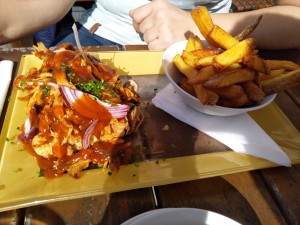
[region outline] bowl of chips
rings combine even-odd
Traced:
[[[216,24],[214,24],[206,7],[202,6],[197,6],[191,11],[191,15],[201,34],[204,40],[201,40],[199,36],[192,34],[187,41],[178,42],[170,46],[164,53],[162,61],[163,68],[167,77],[173,85],[176,91],[185,103],[194,109],[202,113],[219,116],[230,116],[260,109],[271,103],[275,99],[276,93],[300,84],[300,65],[288,60],[272,60],[264,59],[258,54],[259,50],[256,47],[256,40],[248,36],[260,24],[261,16],[251,25],[245,28],[237,35],[233,36]]]
[[[183,73],[187,73],[193,71],[193,68],[189,66],[184,62],[183,57],[183,53],[187,47],[188,41],[182,41],[172,45],[164,52],[162,60],[162,65],[165,73],[170,82],[173,86],[176,92],[180,97],[184,103],[199,112],[211,115],[218,116],[231,116],[252,111],[257,110],[266,106],[272,102],[275,98],[277,94],[272,94],[267,96],[263,96],[263,98],[259,104],[255,104],[252,100],[249,104],[239,106],[238,102],[244,101],[238,99],[238,97],[230,99],[226,99],[219,97],[222,95],[221,91],[236,92],[240,91],[245,92],[240,88],[243,86],[238,86],[236,91],[228,90],[227,91],[225,87],[217,91],[216,88],[205,88],[203,82],[192,84],[188,81],[192,80],[191,76],[190,79]],[[237,96],[241,96],[241,93],[231,93],[232,97]],[[217,104],[226,104],[227,101],[232,106],[223,106]],[[205,95],[198,97],[196,92]],[[240,83],[234,85],[240,85]],[[210,94],[210,91],[214,92]],[[207,44],[203,41],[205,45]],[[207,89],[209,93],[206,92]]]

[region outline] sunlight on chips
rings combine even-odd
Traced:
[[[265,60],[258,56],[258,51],[256,48],[256,40],[253,38],[247,38],[260,23],[262,16],[260,16],[256,19],[255,23],[247,27],[235,37],[214,23],[206,7],[202,6],[197,6],[192,10],[191,15],[200,32],[209,46],[205,46],[198,36],[193,34],[188,39],[186,46],[181,55],[176,55],[173,61],[178,70],[186,77],[179,82],[180,87],[199,99],[202,104],[211,105],[218,105],[228,107],[243,107],[261,104],[266,96],[300,84],[300,66],[290,61],[284,60]]]

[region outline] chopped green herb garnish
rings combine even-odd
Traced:
[[[6,136],[5,141],[7,141],[8,143],[9,139],[8,136],[7,138]]]
[[[62,65],[61,63],[61,68],[69,68],[69,66],[67,64],[63,63]]]
[[[41,177],[42,176],[41,171],[37,171],[36,173],[37,177]]]
[[[103,168],[105,166],[102,164],[98,163],[98,168]]]
[[[16,173],[23,171],[23,169],[21,168],[17,168],[19,169],[12,170]]]
[[[75,74],[69,71],[66,71],[66,74],[69,80],[72,80],[75,76]]]
[[[20,88],[23,92],[25,89],[26,85],[26,81],[25,80],[21,80],[20,83]]]
[[[110,171],[109,170],[107,174],[109,175],[107,176],[110,176],[112,175],[112,172]]]
[[[159,160],[157,160],[154,162],[158,165],[159,164]]]
[[[105,85],[104,80],[98,81],[100,82],[96,82],[92,80],[91,81],[84,83],[76,83],[75,85],[78,89],[82,90],[82,91],[93,95],[100,99],[102,98],[101,90],[108,90],[108,89]]]
[[[42,90],[44,94],[45,95],[49,95],[50,93],[50,88],[48,86],[44,86]]]

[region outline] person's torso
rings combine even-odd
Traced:
[[[132,20],[129,15],[129,11],[139,7],[152,1],[147,0],[132,0],[128,1],[122,0],[95,0],[95,3],[92,9],[88,10],[85,14],[79,21],[85,28],[90,29],[96,22],[102,25],[96,30],[95,34],[112,41],[121,44],[125,45],[132,44],[146,44],[141,38],[139,34],[137,34],[132,25]],[[168,1],[180,8],[185,10],[189,10],[193,9],[196,5],[204,5],[212,12],[219,12],[224,13],[228,12],[231,4],[231,0],[170,0]]]

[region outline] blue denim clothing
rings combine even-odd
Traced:
[[[97,35],[89,33],[89,31],[79,23],[76,23],[80,44],[83,46],[117,46],[122,49],[122,45],[116,43],[103,38]],[[75,39],[74,34],[72,27],[72,25],[63,28],[52,43],[51,46],[57,46],[64,43],[71,43],[75,46],[77,46]]]
[[[54,41],[56,33],[56,25],[54,24],[55,25],[51,25],[43,30],[37,32],[33,34],[35,42],[42,42],[45,46],[45,47],[49,48],[50,47],[52,42]]]

